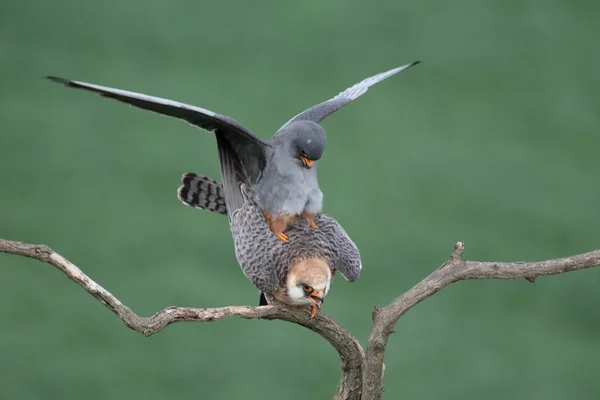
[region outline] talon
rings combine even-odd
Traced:
[[[305,215],[305,219],[306,219],[308,224],[311,229],[317,229],[319,228],[315,221],[313,216],[311,215]]]
[[[280,239],[280,240],[284,242],[288,242],[289,240],[288,236],[284,233],[282,232],[278,232],[274,234]]]
[[[317,311],[317,307],[314,303],[311,308],[310,318],[313,319]]]

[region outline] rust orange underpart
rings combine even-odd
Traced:
[[[275,217],[271,214],[263,210],[263,215],[271,231],[281,240],[285,242],[289,241],[288,236],[283,232],[287,229],[288,225],[294,221],[295,217],[283,214],[278,215]]]

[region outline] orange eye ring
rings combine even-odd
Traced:
[[[300,153],[303,157],[307,157],[307,156],[303,149],[300,149]]]
[[[305,292],[310,293],[314,291],[314,290],[311,286],[304,284],[302,285]]]

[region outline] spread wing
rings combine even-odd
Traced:
[[[285,124],[282,128],[294,121],[307,120],[317,123],[319,123],[327,117],[339,109],[367,92],[369,87],[399,72],[409,68],[419,63],[418,61],[375,75],[364,80],[345,90],[333,98],[312,107],[295,116]]]
[[[271,146],[270,143],[258,137],[251,131],[233,119],[213,112],[209,110],[171,100],[119,89],[111,88],[88,83],[49,76],[48,79],[66,86],[85,90],[97,93],[105,97],[111,98],[139,108],[186,121],[190,124],[208,131],[215,132],[217,139],[225,191],[225,197],[231,210],[239,208],[243,203],[239,187],[240,182],[256,182],[260,177],[262,171],[266,164],[266,153]]]

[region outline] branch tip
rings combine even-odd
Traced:
[[[464,244],[464,242],[458,241],[454,246],[454,250],[452,254],[451,255],[451,259],[456,260],[460,260],[465,247]]]
[[[380,314],[374,323],[367,346],[363,371],[363,387],[362,400],[379,400],[384,389],[383,384],[383,372],[382,368],[388,339],[400,317],[417,304],[453,282],[469,279],[526,279],[532,283],[540,276],[560,274],[592,267],[600,265],[600,250],[563,258],[536,262],[483,262],[464,260],[462,256],[465,247],[464,243],[459,241],[454,245],[454,249],[447,261],[443,263],[440,267],[384,308],[385,312]]]
[[[375,305],[372,312],[372,319],[374,322],[380,313],[382,308],[378,305]]]

